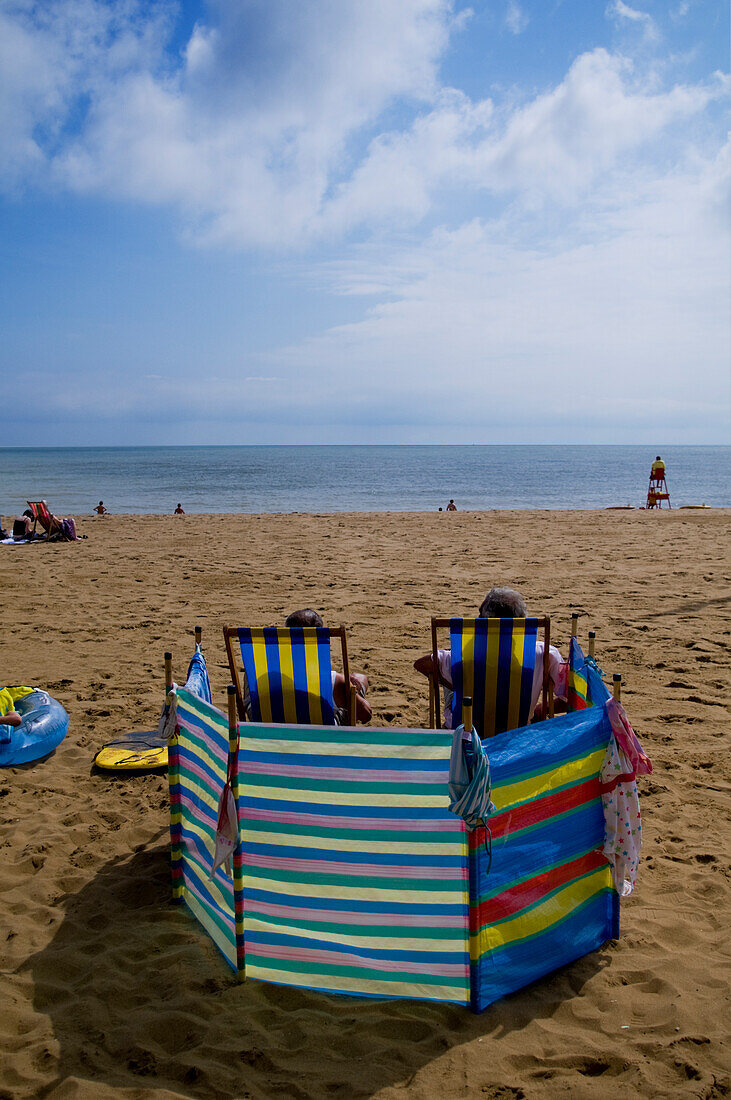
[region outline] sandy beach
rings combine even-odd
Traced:
[[[150,1097],[416,1097],[722,1097],[731,1089],[728,1041],[729,814],[731,770],[728,760],[731,512],[710,510],[649,513],[637,511],[342,515],[76,517],[85,542],[0,548],[5,620],[2,682],[44,685],[72,716],[69,735],[50,760],[0,773],[1,1098]],[[184,678],[195,624],[200,622],[216,702],[223,706],[228,678],[221,626],[277,623],[294,608],[313,606],[329,624],[346,624],[353,667],[369,674],[375,724],[425,726],[428,714],[426,686],[411,665],[429,646],[430,615],[473,614],[491,584],[512,584],[524,593],[533,612],[552,616],[552,639],[566,654],[572,609],[581,613],[581,641],[595,627],[598,659],[606,672],[622,672],[627,711],[654,764],[654,774],[640,781],[645,843],[637,890],[622,906],[622,939],[476,1015],[457,1007],[331,997],[253,982],[239,984],[187,910],[169,904],[167,782],[162,775],[116,778],[91,773],[92,755],[121,732],[154,727],[163,696],[162,651],[173,650],[176,680]]]

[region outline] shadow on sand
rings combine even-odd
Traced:
[[[596,952],[475,1016],[467,1008],[410,1001],[381,1001],[329,996],[251,981],[240,985],[186,907],[170,904],[167,848],[161,844],[107,863],[83,889],[58,901],[66,913],[52,941],[26,963],[34,983],[34,1008],[50,1018],[60,1049],[53,1079],[37,1092],[38,1097],[75,1096],[89,1088],[141,1089],[194,1098],[232,1097],[368,1097],[385,1086],[407,1085],[422,1067],[446,1055],[453,1048],[477,1039],[497,1041],[537,1020],[549,1018],[610,960],[611,948]],[[522,1091],[496,1079],[495,1052],[485,1045],[483,1095],[522,1096]]]

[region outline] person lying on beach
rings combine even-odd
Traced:
[[[173,514],[180,515],[184,515],[185,513],[184,509],[182,507],[181,503],[178,503],[175,509]]]
[[[361,673],[350,673],[350,682],[356,690],[356,721],[365,724],[371,720],[372,712],[371,707],[366,698],[369,682],[367,676]],[[348,725],[346,683],[344,674],[331,670],[333,698],[335,709],[336,725]],[[324,627],[323,619],[315,610],[307,608],[290,613],[285,622],[285,627]],[[242,675],[242,687],[244,708],[248,719],[251,720],[251,705],[245,671]]]
[[[108,514],[108,512],[104,505],[103,501],[100,500],[99,504],[94,507],[93,511],[100,515]]]
[[[527,614],[526,602],[517,591],[506,587],[490,589],[478,611],[479,618],[525,618]],[[557,711],[565,710],[568,667],[557,647],[549,646],[549,677],[553,684]],[[452,729],[452,713],[453,685],[451,674],[451,651],[439,649],[438,654],[438,677],[444,693],[444,717],[443,728]],[[539,639],[536,644],[536,657],[532,689],[532,697],[529,721],[541,718],[541,698],[543,678],[544,643]],[[414,662],[414,669],[426,676],[433,675],[433,655],[429,653]]]
[[[12,689],[6,688],[0,688],[0,725],[6,725],[16,727],[20,725],[22,721],[21,715],[16,712],[14,708],[15,697]]]

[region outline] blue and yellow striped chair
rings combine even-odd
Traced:
[[[248,628],[224,627],[224,635],[232,681],[236,689],[237,707],[240,721],[247,720],[245,695],[240,670],[242,662],[249,694],[252,721],[280,724],[336,725],[336,708],[333,698],[331,644],[333,638],[340,638],[349,724],[355,725],[355,688],[350,684],[348,655],[345,627],[336,628],[320,627],[270,627]]]
[[[454,695],[452,703],[453,728],[462,723],[462,700],[466,695],[473,698],[473,724],[482,738],[526,725],[529,719],[539,629],[543,631],[544,653],[548,653],[550,642],[550,617],[538,618],[490,618],[462,619],[432,618],[432,653],[434,668],[438,668],[438,631],[447,628],[450,632],[451,667]],[[434,675],[430,677],[430,725],[436,729],[441,725],[438,676]],[[544,660],[542,690],[543,714],[553,716],[553,696],[548,674],[548,662]]]

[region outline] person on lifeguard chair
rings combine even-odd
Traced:
[[[668,490],[665,478],[665,464],[659,455],[658,455],[652,464],[650,473],[646,507],[648,509],[661,508],[663,501],[667,501],[668,507],[671,507]]]

